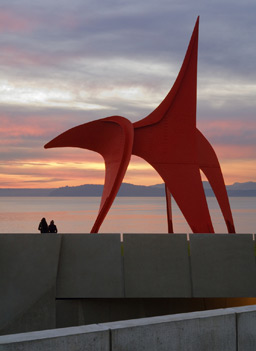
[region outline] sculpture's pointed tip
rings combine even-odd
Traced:
[[[68,131],[67,131],[63,133],[51,140],[47,143],[44,146],[45,149],[53,148],[62,146],[66,146],[65,143],[65,141],[63,135],[67,134]]]
[[[194,30],[194,31],[197,30],[198,32],[199,24],[200,17],[198,14],[198,16],[195,23]]]
[[[47,143],[44,145],[44,148],[47,149],[52,147],[51,142],[51,141]]]
[[[199,22],[200,16],[198,16],[195,24],[195,29],[198,29],[199,25]]]

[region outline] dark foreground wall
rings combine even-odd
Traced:
[[[122,243],[118,234],[0,234],[0,334],[5,334],[61,327],[151,316],[172,313],[185,312],[230,305],[231,298],[256,297],[256,270],[253,235],[249,234],[230,235],[226,234],[191,234],[188,242],[186,234],[125,234]]]

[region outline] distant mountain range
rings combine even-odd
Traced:
[[[93,184],[86,184],[84,185],[78,186],[43,189],[13,189],[15,188],[0,189],[0,196],[29,196],[38,197],[42,196],[63,197],[67,196],[78,197],[82,197],[86,196],[91,197],[98,197],[102,195],[103,185]],[[164,184],[160,184],[149,186],[135,185],[123,182],[117,196],[130,197],[158,197],[165,196],[164,188]],[[256,182],[246,182],[244,183],[236,183],[226,186],[229,197],[256,197]],[[210,197],[214,195],[209,183],[204,181],[203,184],[206,196]]]

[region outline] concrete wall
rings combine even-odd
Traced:
[[[60,249],[61,237],[57,235],[45,234],[27,234],[23,235],[17,234],[0,234],[0,334],[30,330],[36,330],[50,328],[54,328],[56,324],[55,314],[56,281]]]
[[[256,268],[253,236],[249,234],[237,235],[190,234],[190,243],[186,239],[186,235],[178,234],[124,234],[124,241],[120,242],[120,234],[44,234],[0,234],[0,334],[5,334],[54,328],[58,326],[67,326],[94,323],[170,313],[191,311],[190,305],[197,305],[198,299],[214,297],[256,297]]]
[[[125,297],[190,297],[192,293],[191,288],[190,272],[188,251],[187,238],[185,234],[176,235],[156,234],[124,234],[123,238],[124,250],[124,271],[125,293]]]
[[[62,239],[60,258],[60,262],[57,280],[57,298],[79,298],[83,297],[90,298],[104,298],[108,297],[115,298],[124,296],[123,285],[123,265],[122,260],[119,234],[108,234],[104,235],[100,234],[68,234],[61,235]]]
[[[158,317],[108,324],[111,330],[112,340],[112,351],[120,350],[124,351],[139,350],[162,350],[175,351],[179,350],[194,351],[198,351],[202,350],[206,351],[236,350],[236,324],[235,315],[232,311],[217,310],[213,311],[196,312],[186,314]]]
[[[12,351],[16,350],[37,351],[41,350],[56,351],[63,351],[67,350],[72,351],[132,351],[139,351],[143,350],[152,351],[176,351],[180,350],[193,351],[255,351],[256,343],[256,329],[255,325],[256,317],[256,306],[233,308],[166,316],[125,321],[80,327],[59,329],[3,336],[0,336],[0,351]]]
[[[224,234],[194,234],[190,236],[190,250],[193,288],[193,297],[243,297],[256,296],[256,277],[254,247],[254,243],[250,234],[238,234],[234,235]]]

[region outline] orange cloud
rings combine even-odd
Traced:
[[[227,160],[221,163],[225,181],[226,184],[232,184],[235,182],[239,182],[256,181],[255,175],[256,173],[256,164],[255,159],[241,159],[243,160],[236,159],[238,160]]]
[[[25,125],[17,123],[7,123],[9,124],[1,125],[0,128],[0,136],[5,136],[6,138],[10,137],[14,137],[23,136],[23,137],[28,136],[37,136],[42,135],[44,132],[44,128],[37,125]]]
[[[35,115],[28,117],[24,118],[26,119],[20,118],[14,118],[11,116],[4,115],[0,115],[0,137],[4,138],[8,140],[9,137],[16,137],[37,136],[46,136],[50,133],[56,133],[56,130],[60,130],[63,129],[61,122],[55,122],[56,116],[48,116],[42,120],[43,117]]]
[[[208,130],[210,133],[213,132],[220,130],[221,131],[223,130],[227,132],[228,131],[233,134],[238,132],[238,135],[242,128],[243,129],[248,127],[248,125],[243,119],[239,120],[232,120],[232,122],[228,120],[221,120],[217,119],[219,120],[203,120],[199,121],[198,125],[200,126],[200,129]],[[252,127],[256,127],[256,121],[253,120],[249,121],[249,122]]]
[[[256,159],[256,149],[254,145],[228,145],[218,144],[213,146],[220,162],[221,164],[222,160],[229,159],[241,159],[245,158],[247,159],[252,158]]]

